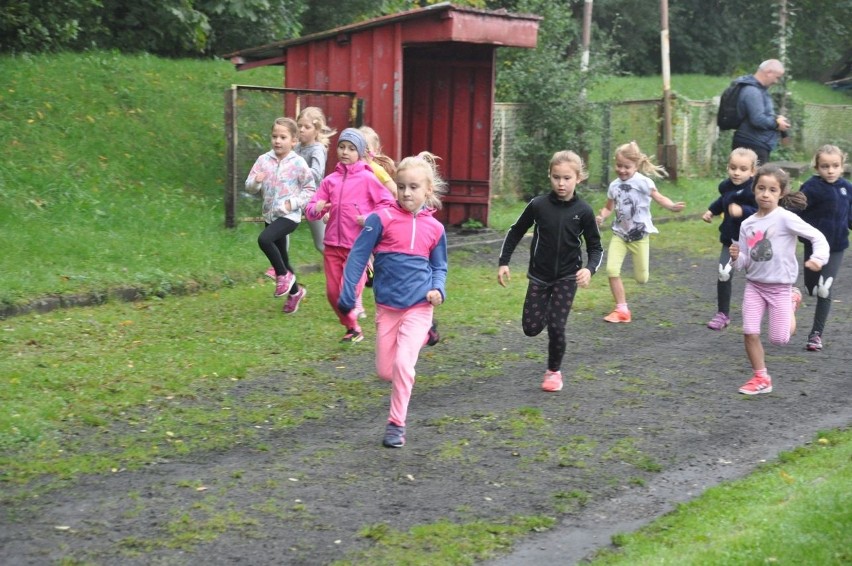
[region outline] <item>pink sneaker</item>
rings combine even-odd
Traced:
[[[800,306],[803,298],[802,293],[798,287],[793,286],[791,290],[794,313]]]
[[[275,271],[274,267],[269,267],[264,274],[267,277],[275,281],[277,277]]]
[[[756,375],[739,389],[739,393],[747,395],[754,395],[772,392],[773,388],[772,387],[771,376],[762,377]]]
[[[301,301],[306,295],[306,288],[299,285],[299,291],[295,294],[289,294],[287,300],[283,308],[283,312],[287,314],[292,314],[297,312],[299,305]]]
[[[630,323],[632,319],[630,310],[623,311],[616,309],[602,319],[612,323]]]
[[[549,392],[559,392],[563,387],[563,383],[561,373],[560,371],[555,372],[547,370],[544,375],[544,379],[541,386],[542,390]]]
[[[730,324],[730,320],[729,316],[722,312],[718,312],[707,324],[707,328],[714,330],[723,330]]]
[[[796,333],[797,327],[796,313],[800,306],[802,302],[802,294],[798,287],[794,286],[791,289],[791,297],[793,310],[792,314],[791,323],[791,329],[790,331],[791,337]]]
[[[279,297],[284,295],[288,293],[292,287],[295,281],[295,275],[289,271],[284,275],[276,277],[276,288],[274,293],[274,297]]]

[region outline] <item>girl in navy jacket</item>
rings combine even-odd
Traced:
[[[828,241],[830,248],[830,259],[819,272],[804,268],[804,282],[809,295],[818,295],[813,324],[806,346],[807,351],[821,351],[823,346],[822,338],[832,301],[831,289],[837,275],[845,251],[849,245],[849,231],[852,227],[852,184],[842,176],[847,155],[835,145],[824,145],[818,149],[814,157],[812,164],[817,173],[804,183],[800,189],[807,197],[808,207],[799,213],[802,218],[821,231]],[[800,238],[804,243],[804,262],[812,256],[813,249],[809,241]]]
[[[720,195],[709,207],[702,217],[704,221],[710,223],[713,216],[724,214],[724,218],[719,227],[720,235],[719,240],[722,245],[719,258],[717,288],[717,313],[706,325],[713,330],[722,330],[730,324],[730,305],[732,292],[731,267],[729,251],[731,244],[738,239],[741,222],[756,212],[757,208],[752,189],[753,177],[757,168],[757,155],[752,149],[736,148],[730,154],[727,168],[728,178],[721,182],[718,188]]]

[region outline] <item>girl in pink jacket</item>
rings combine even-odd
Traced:
[[[365,222],[366,217],[375,210],[389,206],[394,202],[392,196],[362,159],[366,154],[366,140],[358,129],[348,128],[341,133],[337,146],[338,162],[334,171],[323,179],[316,193],[305,209],[305,215],[310,220],[319,220],[328,212],[328,217],[323,244],[324,269],[326,277],[326,296],[346,332],[341,342],[356,343],[364,339],[357,315],[352,312],[343,313],[338,308],[338,301],[341,291],[344,265],[351,249]],[[366,272],[361,277],[356,288],[356,294],[360,297],[366,282]]]

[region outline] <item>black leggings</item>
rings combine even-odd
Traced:
[[[298,227],[298,223],[284,217],[275,219],[271,224],[266,224],[265,228],[258,237],[258,244],[260,248],[267,257],[278,276],[283,275],[288,271],[295,273],[289,261],[289,257],[287,247],[287,236],[291,233]],[[292,288],[298,291],[298,287],[294,284]]]
[[[822,335],[830,312],[832,297],[831,289],[836,283],[836,279],[845,251],[830,252],[828,262],[822,267],[821,271],[817,272],[804,268],[804,283],[809,295],[814,296],[819,289],[820,278],[823,278],[823,293],[825,297],[817,295],[817,301],[811,333],[818,332]],[[809,241],[804,243],[804,261],[808,260],[812,254],[812,246]],[[832,283],[826,288],[825,283],[829,281]]]
[[[554,372],[560,370],[566,347],[565,328],[577,289],[576,279],[566,279],[547,284],[530,280],[524,303],[522,318],[522,327],[526,336],[537,336],[547,325],[548,335],[548,364],[547,369]]]
[[[730,307],[732,292],[732,275],[735,270],[731,268],[727,275],[727,279],[724,281],[721,280],[721,271],[717,280],[717,311],[730,316]],[[719,265],[723,267],[727,265],[730,259],[729,247],[723,244],[721,250],[719,258]]]

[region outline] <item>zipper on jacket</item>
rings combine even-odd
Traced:
[[[556,245],[556,252],[554,255],[554,278],[558,280],[559,270],[559,261],[562,239],[562,235],[564,223],[564,216],[563,210],[571,207],[558,206],[557,209],[560,212],[559,217],[559,221]]]
[[[344,163],[343,167],[344,169],[343,178],[341,182],[337,205],[338,214],[337,212],[338,218],[336,223],[337,225],[338,236],[337,239],[339,245],[342,241],[341,228],[341,224],[343,219],[342,208],[342,202],[344,190],[343,191],[348,175],[348,169]]]

